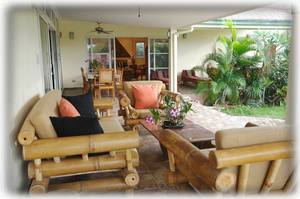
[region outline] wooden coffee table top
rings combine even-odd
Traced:
[[[181,129],[169,129],[175,132],[187,140],[192,143],[207,141],[214,140],[215,138],[215,134],[201,126],[197,124],[190,120],[186,119],[184,123],[184,127]],[[153,124],[154,125],[149,124],[144,120],[140,121],[140,123],[144,128],[145,128],[154,136],[159,140],[159,134],[160,134],[162,129],[164,129],[161,126]]]

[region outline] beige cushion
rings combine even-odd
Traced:
[[[61,98],[61,91],[59,90],[52,90],[54,91],[50,91],[37,102],[29,114],[29,118],[31,122],[35,129],[36,133],[39,138],[50,138],[57,137],[56,133],[53,127],[49,117],[52,116],[59,116],[58,109],[58,104]]]
[[[237,129],[230,129],[218,131],[216,134],[216,145],[217,149],[225,149],[266,143],[282,141],[288,141],[293,139],[290,133],[289,127],[285,126],[276,127],[253,127]],[[258,193],[261,188],[270,165],[270,161],[264,161],[266,162],[251,163],[250,166],[249,175],[246,189],[246,193]],[[270,191],[278,190],[282,189],[287,181],[292,172],[294,168],[294,164],[292,159],[283,159],[274,183]],[[238,176],[238,167],[230,167],[222,170],[222,172],[229,172],[235,174],[235,176]],[[230,191],[235,192],[237,187],[235,185]],[[237,184],[237,178],[236,181]]]
[[[229,129],[218,131],[217,131],[215,136],[216,142],[216,148],[219,149],[224,149],[250,145],[267,143],[279,141],[287,141],[292,140],[292,136],[291,135],[288,127],[286,126],[282,126],[278,127],[253,127],[243,128]]]
[[[162,81],[152,80],[150,81],[125,81],[124,84],[124,90],[126,94],[130,100],[131,101],[131,105],[134,106],[135,103],[132,91],[132,85],[136,84],[137,85],[157,85],[159,95],[160,93],[160,92],[166,88],[163,82]]]
[[[119,118],[113,117],[109,117],[105,118],[100,118],[100,120],[99,121],[104,133],[120,132],[124,131],[124,130],[121,125],[118,119]]]

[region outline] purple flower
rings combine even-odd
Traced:
[[[153,117],[149,116],[148,115],[145,119],[146,123],[149,124],[154,124],[154,120]]]
[[[180,111],[179,108],[175,108],[177,107],[173,108],[170,110],[170,115],[175,118],[179,116],[180,115]]]

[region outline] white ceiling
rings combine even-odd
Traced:
[[[234,14],[253,9],[254,9],[263,5],[254,5],[219,5],[203,5],[173,6],[168,5],[162,6],[163,5],[152,6],[141,6],[141,17],[138,18],[138,5],[122,6],[123,5],[115,6],[86,6],[82,5],[78,6],[56,6],[58,13],[62,19],[90,21],[94,22],[97,21],[108,24],[119,24],[140,26],[168,28],[173,27],[175,28],[189,25]]]

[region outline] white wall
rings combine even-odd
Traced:
[[[198,29],[190,33],[186,34],[186,39],[181,35],[178,39],[178,72],[179,78],[183,69],[190,69],[197,65],[201,65],[208,54],[212,52],[214,48],[215,43],[218,37],[222,35],[227,36],[232,35],[228,29]],[[252,32],[252,30],[238,30],[238,35],[245,35],[248,33]]]
[[[6,45],[7,54],[6,85],[6,109],[7,117],[6,128],[7,130],[5,139],[7,144],[5,154],[6,154],[5,167],[6,172],[5,176],[7,188],[9,192],[25,191],[27,189],[29,181],[27,177],[27,166],[22,158],[21,146],[16,141],[18,132],[26,115],[38,98],[40,96],[44,94],[44,86],[43,82],[42,69],[39,58],[39,31],[37,14],[35,12],[32,8],[20,8],[11,10],[8,16],[8,37],[9,45]]]
[[[63,20],[59,22],[59,27],[62,34],[61,41],[61,50],[62,66],[63,82],[64,88],[77,87],[82,87],[82,80],[80,71],[80,67],[87,65],[83,62],[88,58],[86,40],[91,31],[96,27],[96,23],[80,21]],[[100,24],[106,30],[113,30],[113,35],[117,37],[151,37],[166,38],[168,29],[156,28],[149,28],[130,26],[121,25],[113,24]],[[69,40],[69,32],[74,32],[75,36],[74,40]],[[99,34],[95,34],[93,35],[99,36]]]

